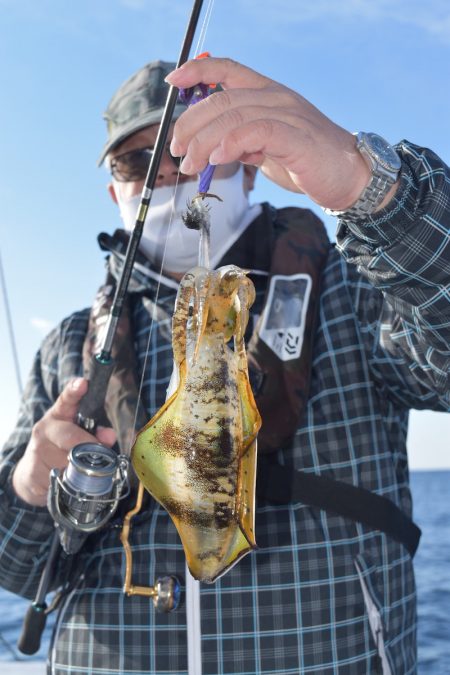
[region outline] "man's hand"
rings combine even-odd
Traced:
[[[168,83],[178,87],[187,87],[200,83],[218,82],[225,90],[214,94],[185,111],[175,124],[171,153],[185,157],[181,168],[184,173],[193,174],[203,169],[208,160],[214,164],[225,164],[236,160],[258,166],[267,177],[286,189],[307,194],[321,206],[343,211],[355,202],[369,181],[371,171],[356,148],[356,140],[353,135],[333,122],[298,93],[246,67],[228,59],[205,58],[188,62],[167,76]]]
[[[99,442],[109,447],[113,445],[116,439],[115,433],[112,429],[99,427],[95,437],[82,429],[74,422],[80,401],[87,391],[88,387],[88,381],[82,378],[76,378],[68,383],[54,404],[34,426],[29,443],[23,456],[18,463],[13,475],[12,484],[17,495],[28,504],[35,506],[45,506],[47,502],[47,494],[49,486],[49,477],[51,469],[56,468],[63,470],[67,466],[69,453],[73,446],[86,442]]]

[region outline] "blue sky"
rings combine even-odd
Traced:
[[[0,130],[0,181],[1,185],[0,244],[23,380],[29,370],[34,352],[48,329],[73,310],[89,305],[103,277],[103,255],[95,245],[98,231],[112,231],[120,222],[106,191],[107,173],[95,163],[106,136],[102,113],[116,87],[143,64],[156,58],[176,61],[192,0],[19,0],[0,0]],[[215,0],[203,47],[217,56],[230,56],[300,91],[335,121],[350,130],[377,131],[393,142],[405,138],[431,148],[450,162],[450,5],[447,0],[316,0],[312,3],[301,0]],[[450,467],[450,416],[434,413],[413,413],[409,439],[411,467]],[[19,402],[3,304],[0,300],[0,441],[4,440],[13,425]],[[253,200],[268,200],[278,206],[297,205],[319,209],[302,196],[285,193],[259,177]],[[330,217],[326,222],[331,235],[335,225]]]

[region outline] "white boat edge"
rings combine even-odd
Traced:
[[[0,671],[2,675],[46,675],[46,661],[20,661],[8,662],[0,661]]]

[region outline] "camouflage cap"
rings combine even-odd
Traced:
[[[98,161],[98,166],[102,164],[107,154],[130,135],[149,125],[160,123],[165,105],[169,86],[164,81],[165,76],[176,67],[175,63],[158,60],[147,64],[121,85],[110,101],[103,116],[107,123],[108,138]],[[185,104],[177,103],[174,112],[173,119],[177,119],[186,108]]]

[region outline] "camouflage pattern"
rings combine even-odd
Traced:
[[[176,67],[176,63],[157,60],[145,65],[121,85],[110,101],[103,116],[107,124],[108,139],[103,148],[98,161],[100,167],[108,153],[125,140],[129,136],[147,126],[159,123],[163,113],[169,88],[163,78]],[[186,108],[185,104],[178,102],[174,109],[173,119],[177,119]]]

